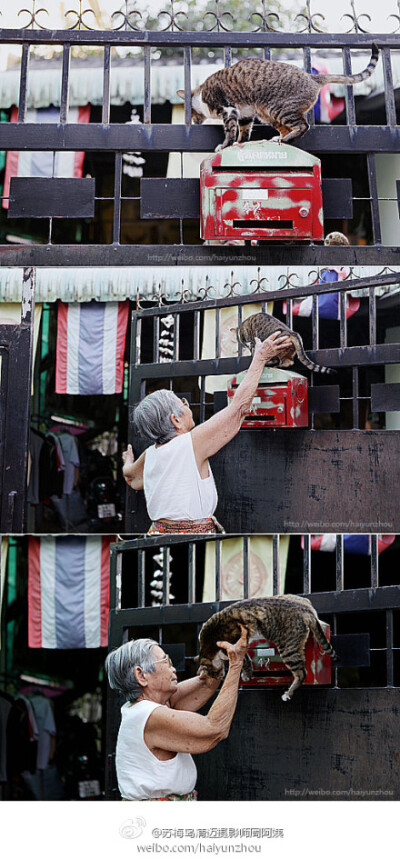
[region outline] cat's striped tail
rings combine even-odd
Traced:
[[[300,362],[304,364],[307,368],[313,371],[329,374],[336,374],[336,371],[330,368],[323,366],[317,364],[309,359],[305,352],[302,339],[299,333],[291,331],[289,336],[290,336],[295,346],[297,356]]]
[[[313,75],[313,79],[322,86],[331,83],[339,83],[350,84],[359,83],[365,80],[371,76],[377,64],[379,56],[379,48],[376,43],[372,43],[372,52],[370,61],[367,67],[362,72],[350,75],[321,74]]]
[[[313,635],[316,641],[320,647],[322,651],[328,654],[333,660],[337,659],[337,654],[328,640],[324,632],[318,619],[312,615],[310,618],[310,628]]]

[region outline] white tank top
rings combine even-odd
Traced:
[[[116,755],[116,768],[119,788],[122,798],[130,800],[153,799],[171,794],[185,795],[194,789],[197,777],[197,770],[191,755],[187,753],[177,753],[174,758],[166,761],[159,761],[147,746],[144,740],[145,726],[150,715],[156,707],[165,706],[152,701],[144,700],[132,705],[128,702],[121,707],[122,718],[117,740]]]
[[[216,509],[218,498],[213,476],[209,465],[209,476],[203,480],[199,473],[193,447],[192,436],[189,432],[178,435],[169,442],[159,447],[153,445],[146,450],[143,478],[148,515],[152,521],[163,518],[174,520],[191,520],[211,517]]]

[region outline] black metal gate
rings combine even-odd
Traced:
[[[274,301],[274,312],[279,314],[285,300],[287,323],[293,327],[292,303],[294,299],[312,295],[313,321],[296,318],[296,328],[303,321],[302,333],[307,336],[312,347],[309,354],[314,361],[341,371],[328,382],[319,373],[312,373],[310,396],[311,425],[309,430],[243,430],[211,460],[217,486],[223,487],[216,514],[228,533],[255,532],[355,531],[400,530],[397,490],[399,475],[400,432],[383,429],[367,430],[360,419],[364,406],[382,414],[399,408],[400,383],[384,383],[383,367],[400,361],[400,343],[383,343],[385,329],[399,323],[399,314],[391,307],[390,294],[380,295],[384,286],[395,289],[400,277],[397,273],[330,284],[321,284],[318,271],[311,286],[295,287],[283,277],[282,287],[265,293],[260,276],[251,295],[236,295],[240,284],[234,283],[227,298],[147,308],[133,314],[131,355],[130,422],[136,405],[151,388],[168,387],[189,397],[196,417],[200,422],[227,403],[226,389],[215,393],[213,399],[205,393],[206,377],[237,373],[248,367],[250,360],[239,345],[238,357],[221,357],[221,311],[228,307],[232,312],[231,325],[241,325],[245,304],[258,303],[264,311],[267,301]],[[321,349],[318,310],[318,294],[338,291],[340,295],[341,315],[334,334],[336,348]],[[364,289],[365,299],[364,327],[359,345],[350,345],[348,322],[346,318],[346,294],[355,289]],[[141,533],[149,527],[142,492],[128,491],[127,533]],[[211,311],[215,314],[215,339],[213,355],[203,358],[201,351],[201,335],[206,314]],[[170,354],[160,362],[160,323],[169,319]],[[320,429],[314,424],[317,416],[328,412],[337,416],[336,429]],[[390,310],[384,312],[387,300]]]
[[[332,687],[303,687],[286,706],[276,688],[242,688],[230,736],[211,753],[197,757],[200,799],[230,800],[279,799],[399,799],[396,713],[399,705],[400,665],[400,586],[387,583],[397,579],[398,551],[392,551],[391,573],[378,552],[378,535],[370,536],[370,554],[361,573],[353,574],[354,556],[345,557],[343,535],[336,536],[336,551],[315,571],[321,553],[311,552],[310,536],[304,536],[303,562],[288,582],[291,591],[309,597],[322,619],[330,623],[339,661],[332,664]],[[198,632],[205,619],[231,602],[222,600],[225,579],[222,550],[227,537],[152,537],[118,543],[111,548],[111,576],[109,642],[110,650],[131,638],[153,637],[173,659],[178,673],[195,674],[192,659],[198,652]],[[119,799],[114,767],[115,745],[120,719],[120,698],[110,690],[107,711],[107,799]],[[204,564],[204,550],[214,545],[214,601],[199,602],[199,577]],[[254,594],[250,536],[242,537],[243,599]],[[272,550],[271,593],[280,593],[280,535],[270,535]],[[150,606],[155,560],[162,583],[158,604]],[[173,605],[170,598],[171,572],[173,588],[180,588],[180,604]],[[289,538],[300,543],[300,536]]]
[[[33,322],[35,287],[35,269],[25,267],[21,287],[22,298],[21,307],[21,323],[0,325],[1,383],[0,390],[0,473],[1,477],[0,514],[1,529],[3,533],[17,533],[22,531],[24,527],[28,453],[33,340]]]

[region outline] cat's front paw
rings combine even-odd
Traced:
[[[288,693],[286,691],[281,697],[282,701],[290,701],[291,699]]]

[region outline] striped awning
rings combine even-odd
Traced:
[[[235,294],[250,294],[256,290],[258,281],[262,279],[262,289],[266,291],[281,288],[285,285],[285,278],[290,278],[292,286],[310,285],[315,272],[311,276],[310,267],[236,266],[167,267],[131,268],[119,267],[89,268],[37,268],[36,298],[37,302],[53,302],[60,298],[63,302],[121,301],[127,298],[135,300],[139,294],[140,299],[155,300],[159,293],[168,301],[178,301],[183,293],[185,300],[204,298],[206,289],[209,298],[228,296],[231,286],[235,283]],[[0,301],[21,302],[23,268],[4,268],[0,269]],[[376,276],[383,270],[376,266],[354,266],[353,271],[354,278]],[[376,294],[393,291],[399,287],[395,285],[390,287],[382,287]],[[394,272],[400,272],[400,266],[390,268]],[[355,280],[353,294],[358,294]]]

